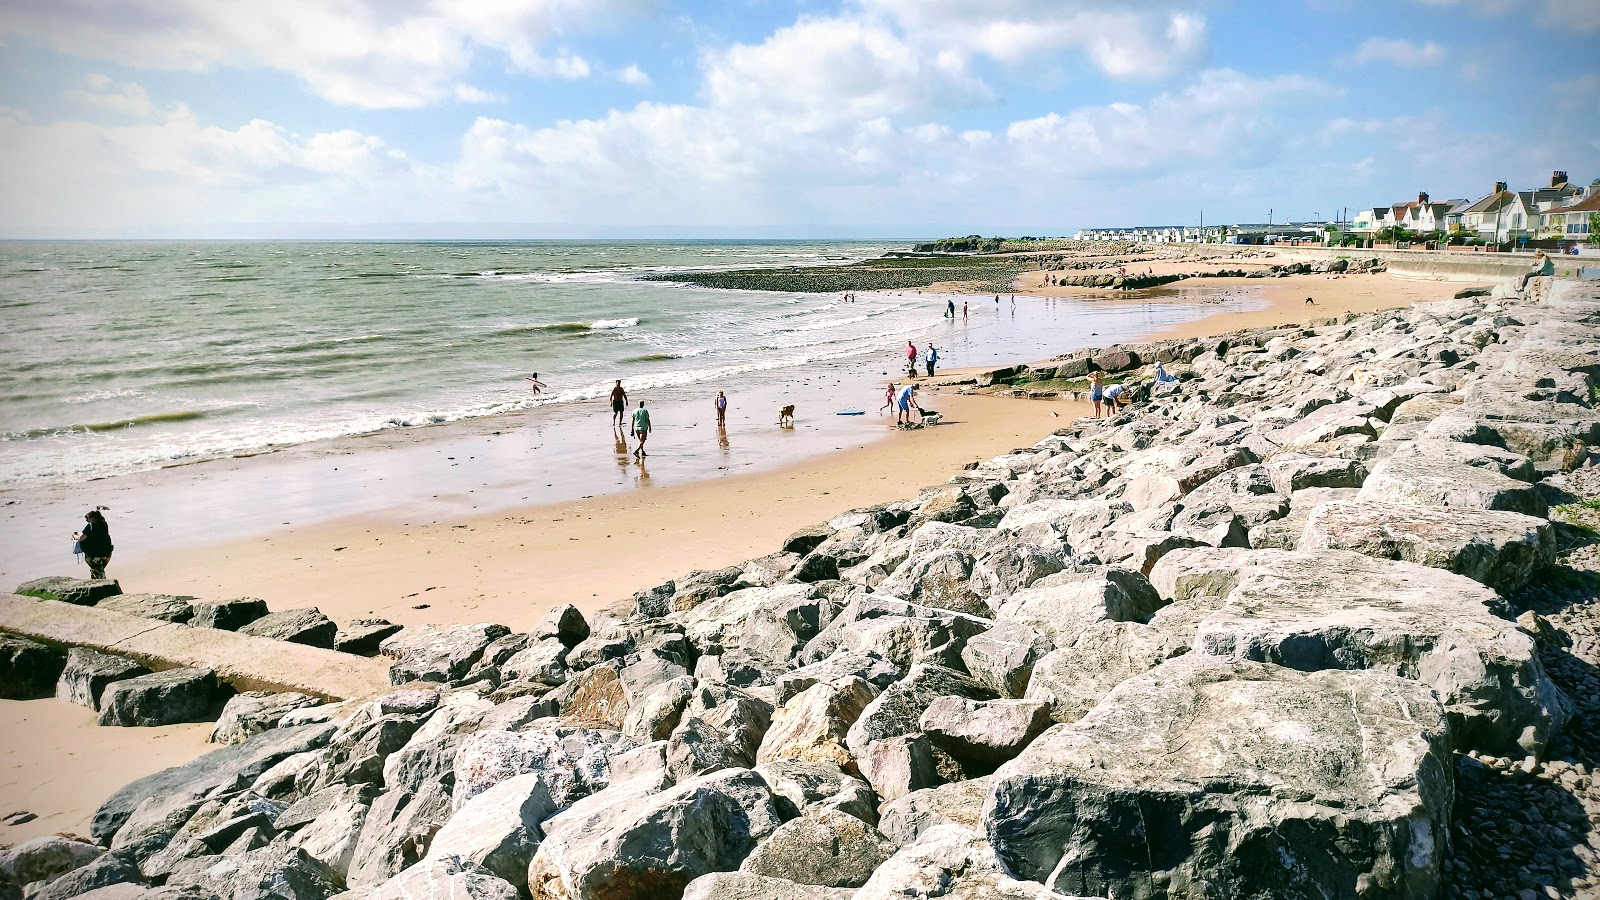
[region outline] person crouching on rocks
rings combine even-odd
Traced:
[[[82,530],[74,536],[89,568],[91,579],[105,579],[105,571],[114,550],[107,523],[98,507],[84,514],[86,523]]]

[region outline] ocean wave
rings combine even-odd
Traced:
[[[110,422],[39,427],[19,432],[9,432],[0,437],[7,441],[26,440],[72,433],[102,433],[124,430],[143,425],[168,424],[197,420],[209,414],[208,410],[185,410],[172,412],[148,414]]]
[[[591,323],[589,327],[595,330],[610,330],[634,327],[638,325],[641,320],[637,317],[597,320]]]

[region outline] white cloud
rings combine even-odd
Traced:
[[[651,77],[635,64],[631,64],[618,70],[614,73],[617,80],[625,84],[642,88],[649,88],[652,83]]]
[[[1377,37],[1370,37],[1361,43],[1351,57],[1351,61],[1357,64],[1371,64],[1376,63],[1405,68],[1421,68],[1438,64],[1445,59],[1446,53],[1443,47],[1431,40],[1420,44],[1408,40]]]
[[[855,0],[863,15],[894,22],[914,45],[935,47],[961,56],[982,55],[1007,64],[1021,64],[1051,53],[1073,50],[1085,53],[1096,67],[1114,78],[1155,78],[1192,68],[1202,61],[1207,51],[1206,21],[1199,14],[1161,2],[1117,2],[1113,0],[1084,4],[1070,4],[1052,0]]]
[[[454,88],[454,95],[456,100],[465,103],[479,104],[494,103],[505,103],[507,98],[501,94],[481,89],[467,83],[459,83]]]
[[[515,69],[540,77],[579,78],[589,75],[589,63],[565,51],[549,57],[541,49],[559,36],[639,12],[650,0],[500,0],[460,3],[426,0],[387,3],[382,0],[274,0],[270,2],[219,3],[208,0],[15,0],[0,6],[0,39],[13,35],[39,41],[65,53],[149,69],[203,71],[221,67],[260,67],[286,71],[305,81],[315,93],[334,103],[370,108],[417,107],[448,98],[476,55],[486,50],[502,54]]]
[[[150,115],[153,110],[153,105],[145,88],[135,82],[117,82],[104,74],[90,73],[83,78],[83,87],[70,89],[63,92],[67,98],[127,115],[141,118]]]

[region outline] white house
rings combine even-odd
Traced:
[[[1538,230],[1539,224],[1539,212],[1534,204],[1534,192],[1516,192],[1508,190],[1506,182],[1496,182],[1494,190],[1460,210],[1460,228],[1494,244],[1511,240],[1513,236]]]

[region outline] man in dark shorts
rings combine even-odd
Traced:
[[[618,427],[624,424],[627,401],[627,394],[619,378],[610,394],[610,398],[613,415],[613,424]]]

